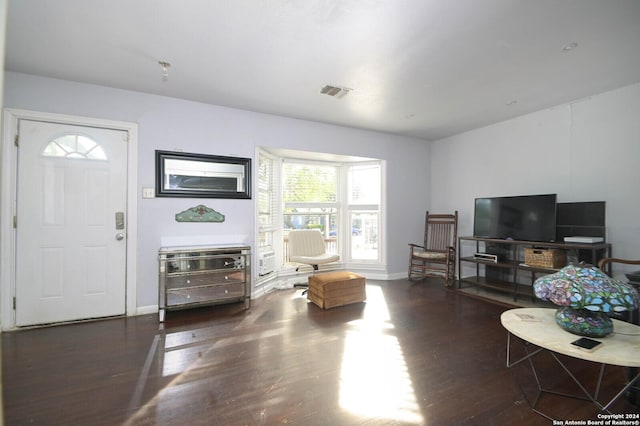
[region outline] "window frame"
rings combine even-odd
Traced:
[[[384,168],[382,160],[351,162],[343,165],[345,178],[343,183],[345,187],[344,191],[345,195],[344,199],[345,205],[344,218],[344,222],[347,226],[347,232],[352,226],[352,216],[354,212],[377,212],[377,257],[373,259],[353,258],[353,245],[354,241],[352,232],[349,233],[348,245],[345,248],[346,259],[349,264],[355,264],[373,266],[381,265],[383,261],[383,243],[384,237],[382,224],[383,212],[382,208],[383,204],[384,194],[383,188],[384,176],[383,172]],[[350,175],[350,169],[354,167],[363,167],[361,166],[374,165],[379,168],[379,199],[378,204],[366,203],[350,203],[348,191]]]

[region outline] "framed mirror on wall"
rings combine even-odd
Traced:
[[[246,158],[166,151],[156,150],[156,197],[218,198],[251,199],[251,158]]]

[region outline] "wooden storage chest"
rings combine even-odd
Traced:
[[[309,284],[308,295],[309,300],[321,308],[328,309],[339,306],[355,303],[362,302],[366,299],[365,282],[365,277],[348,271],[338,271],[334,272],[323,273],[310,276],[308,280]]]

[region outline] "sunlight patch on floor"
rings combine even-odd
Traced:
[[[302,288],[300,289],[299,289],[292,294],[291,298],[292,300],[297,299],[303,299],[307,300],[307,292],[306,294],[307,288]]]
[[[421,424],[423,420],[399,342],[393,334],[393,326],[389,321],[389,313],[381,289],[374,286],[367,286],[367,298],[364,318],[350,323],[353,329],[347,332],[340,377],[339,401],[341,407],[356,415],[389,419],[397,421]]]

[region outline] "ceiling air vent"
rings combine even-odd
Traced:
[[[325,94],[332,97],[341,98],[347,95],[352,89],[343,87],[329,85],[325,85],[321,90],[320,92],[321,94]]]

